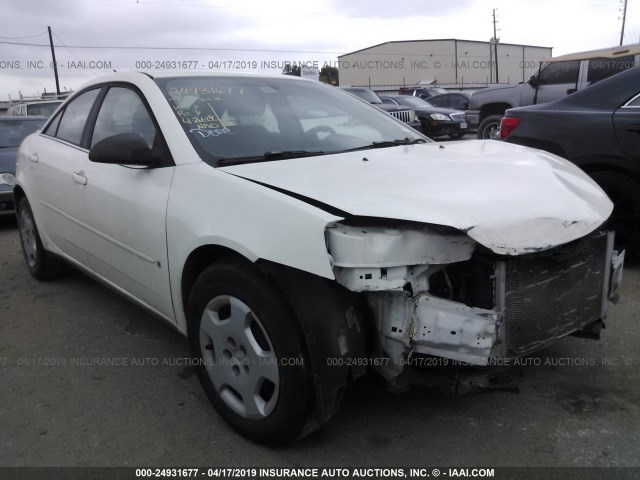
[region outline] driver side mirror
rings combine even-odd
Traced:
[[[537,75],[535,75],[535,74],[531,76],[528,82],[531,86],[535,87],[538,85],[539,81]]]
[[[144,166],[151,167],[161,165],[162,157],[151,149],[146,142],[139,134],[133,133],[122,133],[104,139],[96,143],[89,151],[89,160],[98,163],[128,165]]]

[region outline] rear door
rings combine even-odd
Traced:
[[[82,140],[85,133],[86,122],[101,90],[97,88],[81,94],[71,101],[38,138],[32,144],[31,150],[26,153],[28,158],[26,162],[31,185],[29,199],[44,241],[49,249],[55,250],[85,265],[86,259],[81,242],[81,229],[80,225],[81,207],[79,191],[82,181],[82,166],[88,152],[82,145]]]

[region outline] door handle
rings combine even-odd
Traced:
[[[33,153],[29,155],[29,159],[34,163],[38,163],[39,159],[38,153],[36,152]]]
[[[633,125],[628,125],[626,128],[627,131],[635,133],[640,133],[640,124],[631,124]]]
[[[75,182],[82,185],[86,185],[87,183],[87,177],[84,176],[84,171],[79,171],[81,172],[73,172],[72,177],[74,182]]]

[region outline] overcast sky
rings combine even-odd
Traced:
[[[388,41],[448,38],[488,41],[493,34],[492,9],[497,9],[500,42],[552,47],[555,55],[618,45],[621,31],[621,0],[421,0],[349,0],[311,0],[306,2],[285,0],[2,0],[0,40],[0,100],[18,97],[19,89],[24,96],[55,90],[46,26],[51,26],[60,72],[60,89],[76,89],[88,79],[109,72],[162,67],[161,61],[169,61],[171,67],[196,67],[200,70],[238,68],[279,73],[284,61],[336,62],[336,56]],[[640,0],[629,0],[624,43],[637,43],[640,35]],[[17,43],[48,46],[21,45]]]

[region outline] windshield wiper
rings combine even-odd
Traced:
[[[261,155],[247,157],[229,158],[222,158],[217,160],[218,166],[260,162],[265,161],[272,161],[284,159],[297,158],[322,155],[326,152],[320,151],[294,150],[283,150],[281,151],[268,151]]]
[[[286,150],[282,151],[270,151],[264,153],[264,158],[268,160],[274,160],[286,158],[304,157],[321,155],[325,153],[322,151],[293,150],[292,150]]]
[[[403,145],[410,145],[420,143],[427,143],[427,141],[423,139],[419,138],[414,139],[407,138],[403,139],[399,139],[388,141],[375,141],[370,144],[345,150],[341,152],[346,152],[379,148],[383,148],[396,146]]]

